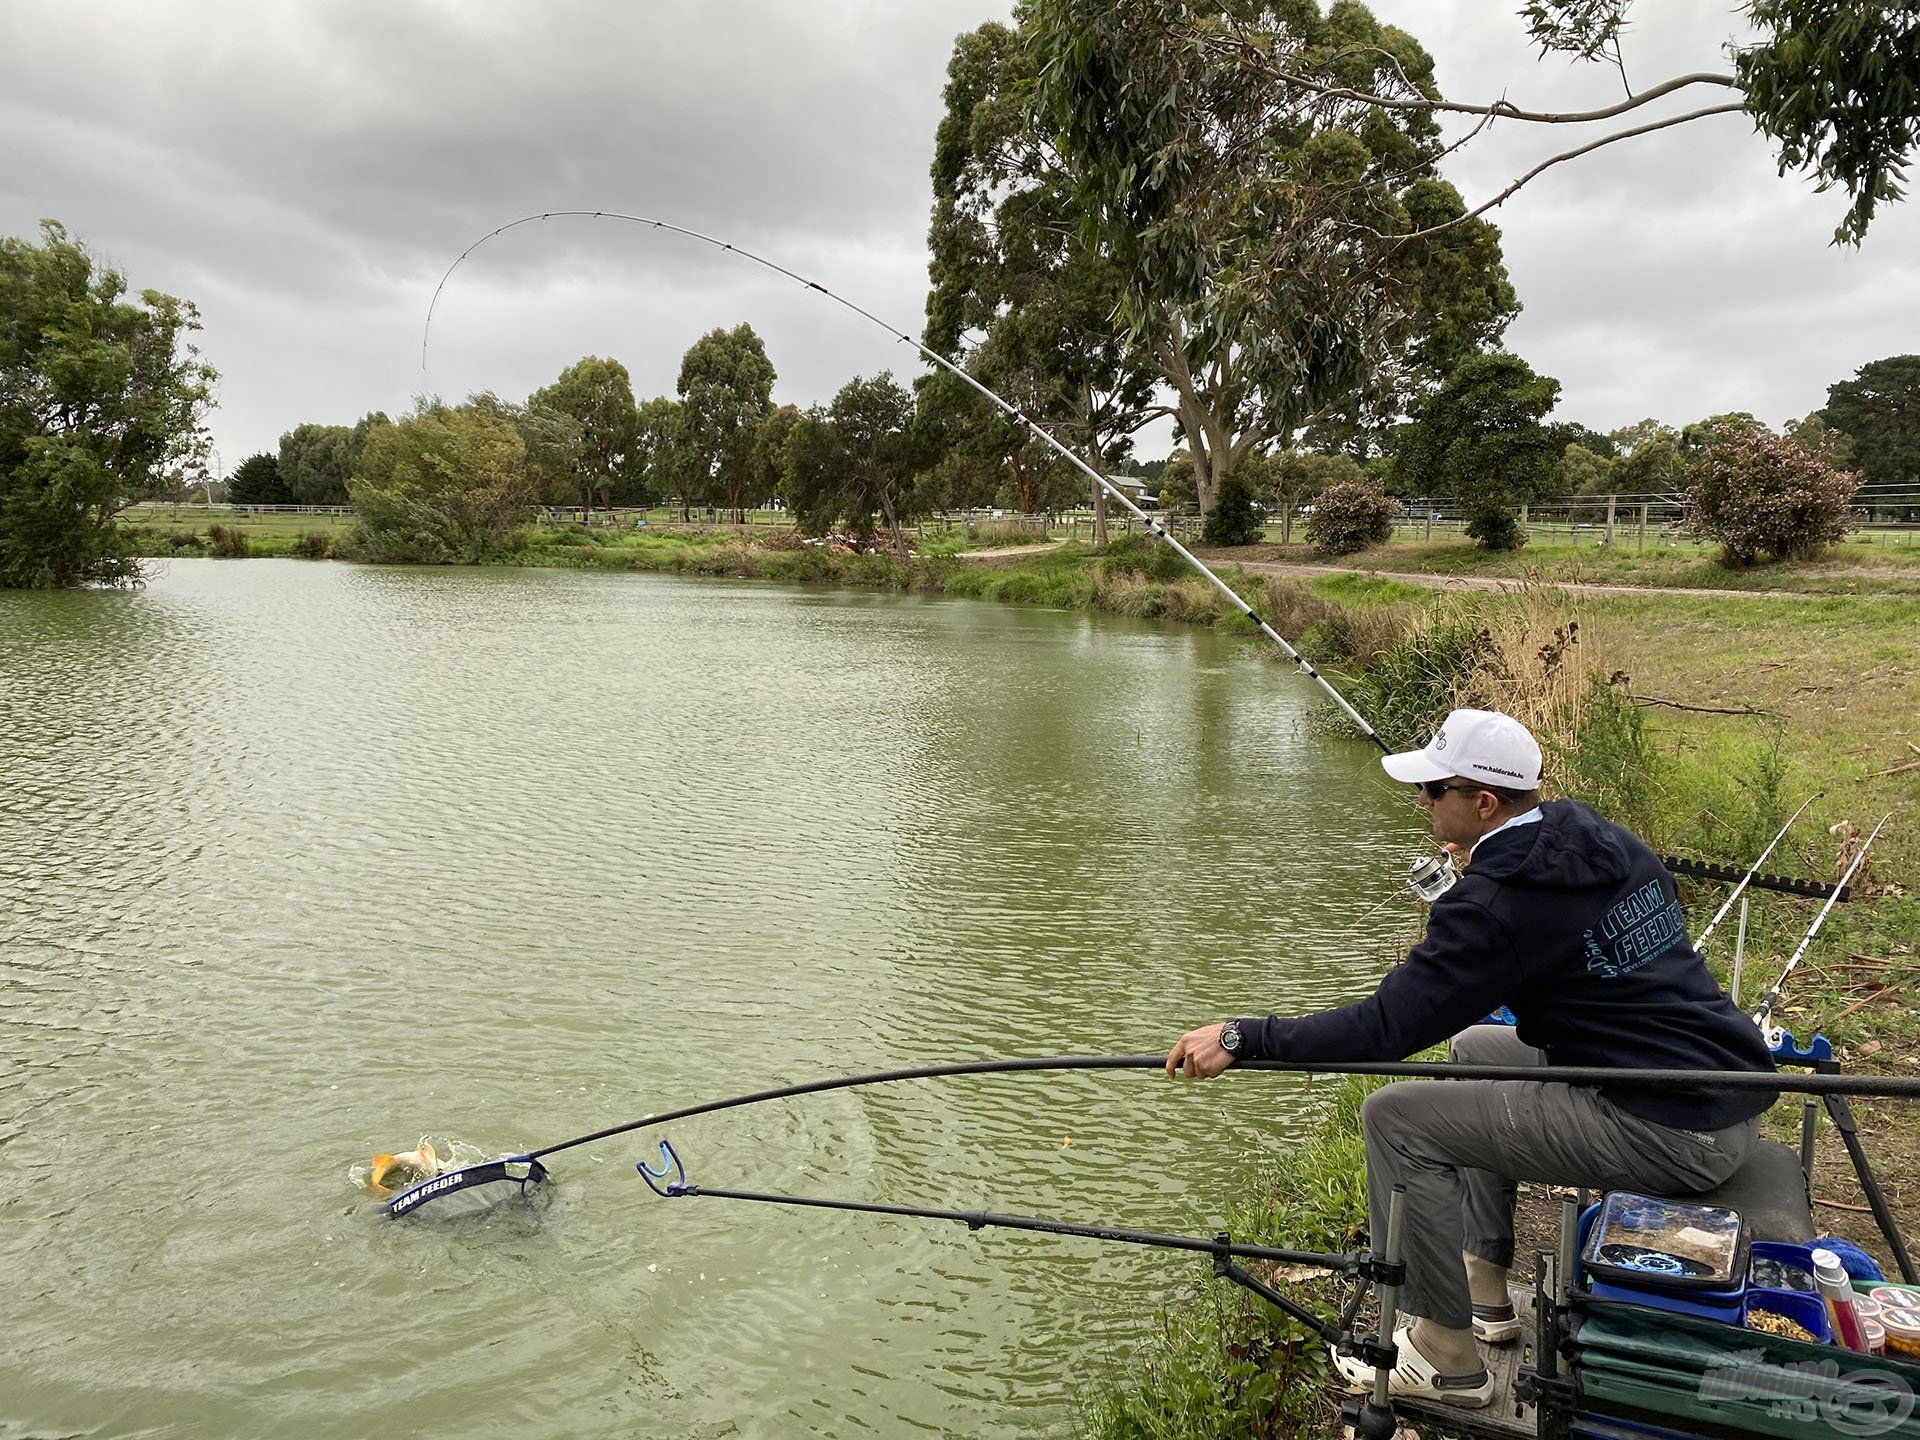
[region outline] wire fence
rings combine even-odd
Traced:
[[[1625,493],[1551,496],[1521,506],[1521,521],[1530,539],[1540,543],[1629,548],[1643,553],[1647,547],[1698,543],[1688,529],[1688,504],[1682,493]],[[690,507],[620,506],[589,511],[579,506],[542,506],[536,516],[542,525],[667,531],[724,528],[763,533],[793,529],[795,517],[785,508],[757,508],[737,514],[723,506]],[[997,538],[1020,534],[1090,540],[1095,530],[1090,507],[1029,514],[983,507],[928,515],[904,529],[910,535],[950,533],[955,530],[991,531]],[[1852,539],[1858,542],[1920,547],[1920,483],[1865,485],[1854,496]],[[1467,517],[1459,500],[1447,497],[1403,498],[1392,530],[1395,540],[1435,543],[1464,540]],[[161,502],[141,508],[176,518],[354,517],[356,509],[348,505],[301,505],[169,504]],[[1266,509],[1265,528],[1269,540],[1300,540],[1315,507],[1311,503]],[[1157,520],[1182,540],[1198,538],[1203,523],[1196,509],[1179,507],[1158,511]],[[1145,525],[1118,505],[1110,505],[1106,520],[1109,535],[1139,533]]]

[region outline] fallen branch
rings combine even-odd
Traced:
[[[1814,1197],[1814,1204],[1824,1207],[1857,1214],[1872,1214],[1871,1207],[1847,1203],[1819,1197]]]
[[[1877,778],[1905,772],[1920,769],[1920,760],[1916,760],[1870,773],[1864,778]]]
[[[1863,998],[1848,1005],[1831,1017],[1831,1023],[1840,1021],[1871,1003],[1887,995],[1896,988],[1896,984],[1891,982],[1881,986]]]
[[[1740,708],[1729,708],[1697,706],[1650,696],[1636,695],[1632,697],[1635,704],[1643,706],[1661,706],[1694,713],[1718,714],[1748,716],[1762,716],[1783,721],[1784,717],[1773,711],[1748,705]]]

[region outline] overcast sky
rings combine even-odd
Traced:
[[[31,235],[41,217],[57,217],[133,283],[192,298],[205,319],[201,347],[223,376],[212,426],[226,469],[303,420],[344,424],[375,408],[397,414],[422,389],[453,397],[484,388],[517,400],[586,353],[622,359],[640,397],[671,392],[682,352],[706,330],[749,321],[768,343],[779,401],[820,402],[856,373],[916,373],[913,352],[813,293],[693,242],[602,221],[551,221],[485,244],[454,276],[436,311],[427,371],[420,367],[422,324],[440,276],[467,245],[519,215],[568,208],[633,211],[704,231],[776,259],[916,335],[923,320],[931,142],[953,38],[1011,8],[988,0],[660,0],[640,4],[452,0],[262,4],[259,0],[6,0],[0,18],[0,234]],[[1547,173],[1495,213],[1524,310],[1506,344],[1565,385],[1559,415],[1606,429],[1650,415],[1675,424],[1738,408],[1777,425],[1823,404],[1826,387],[1871,359],[1920,349],[1920,221],[1911,205],[1886,212],[1858,253],[1828,244],[1845,200],[1775,172],[1767,145],[1737,114],[1634,140]],[[1376,0],[1375,12],[1422,39],[1449,97],[1562,108],[1619,97],[1617,72],[1538,58],[1526,46],[1515,0]],[[1727,64],[1722,49],[1739,28],[1730,2],[1647,5],[1626,49],[1634,85]],[[1476,203],[1536,160],[1597,133],[1506,124],[1449,162],[1447,174]],[[1147,457],[1166,451],[1165,429],[1141,442]]]

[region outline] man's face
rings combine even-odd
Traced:
[[[1491,828],[1490,818],[1498,810],[1498,800],[1490,793],[1454,776],[1442,781],[1426,782],[1416,787],[1416,803],[1429,811],[1433,836],[1442,843],[1469,848]]]

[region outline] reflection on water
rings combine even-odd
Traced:
[[[0,1430],[86,1434],[364,1435],[374,1426],[530,1437],[629,1434],[639,1424],[692,1435],[1035,1435],[1066,1427],[1076,1386],[1122,1367],[1155,1304],[1199,1282],[1194,1265],[1159,1253],[842,1214],[653,1198],[631,1171],[657,1139],[648,1132],[557,1156],[550,1206],[446,1224],[384,1223],[348,1167],[429,1131],[503,1154],[692,1101],[837,1073],[996,1055],[1161,1050],[1179,1029],[1229,1014],[1315,1007],[1364,993],[1403,911],[1372,912],[1421,832],[1362,747],[1325,739],[1310,688],[1244,645],[1172,627],[986,605],[642,577],[181,560],[137,593],[0,596],[0,1071],[0,1257],[16,1296],[0,1373]],[[1245,1076],[1191,1088],[1127,1072],[983,1077],[855,1090],[697,1119],[671,1131],[697,1183],[1036,1213],[1210,1233],[1249,1146],[1281,1143],[1299,1122],[1300,1082]]]

